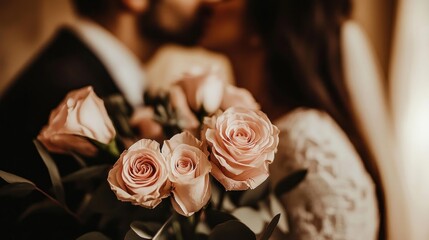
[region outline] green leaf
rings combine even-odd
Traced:
[[[267,196],[269,192],[269,181],[268,179],[254,189],[250,189],[245,191],[241,197],[239,203],[240,206],[252,206],[257,204],[257,202]]]
[[[107,237],[103,234],[99,232],[89,232],[77,238],[76,240],[109,240],[111,239]]]
[[[34,183],[29,180],[26,179],[22,177],[15,175],[11,173],[0,170],[0,177],[6,181],[6,182],[11,183],[29,183],[33,185],[35,185]]]
[[[272,234],[276,227],[279,221],[281,214],[277,214],[271,221],[265,230],[262,234],[260,240],[268,240]]]
[[[208,239],[211,240],[234,240],[238,239],[243,240],[256,240],[256,237],[254,233],[245,225],[239,221],[235,220],[231,220],[224,223],[217,225],[213,230]]]
[[[0,188],[0,196],[6,196],[23,197],[29,194],[34,190],[36,189],[36,187],[33,183],[23,182],[14,182],[16,183],[11,183]]]
[[[56,197],[59,202],[65,206],[66,206],[65,202],[65,198],[64,191],[60,175],[57,167],[55,162],[50,155],[46,149],[39,140],[35,139],[34,138],[33,142],[37,149],[42,159],[48,170],[53,187],[53,190]]]
[[[88,167],[86,167],[70,174],[66,176],[62,179],[63,182],[84,181],[93,179],[99,177],[105,177],[105,173],[109,168],[110,170],[111,165],[103,164],[105,165],[100,165]]]
[[[147,222],[133,221],[130,226],[133,231],[140,237],[146,239],[152,239],[152,238],[157,232],[160,229],[161,225],[156,223],[151,222]]]
[[[295,188],[300,183],[304,180],[308,172],[308,170],[307,169],[303,169],[294,172],[288,176],[287,176],[280,181],[275,187],[274,192],[277,197],[279,197]]]
[[[94,194],[89,204],[88,208],[95,212],[107,214],[115,212],[116,209],[120,206],[122,202],[119,201],[113,192],[110,188],[108,182],[106,181],[101,184],[100,185],[94,193]]]
[[[228,213],[212,209],[207,209],[205,213],[206,213],[206,221],[210,228],[213,228],[218,225],[231,220],[237,220],[237,218],[232,215]]]
[[[139,240],[152,239],[150,238],[143,238],[138,235],[134,230],[130,229],[126,234],[124,238],[124,240]]]
[[[173,219],[173,214],[161,227],[157,232],[152,239],[153,240],[158,240],[162,239],[163,232],[166,230],[167,230],[167,226],[171,223]]]
[[[87,140],[91,143],[100,151],[106,152],[116,159],[119,158],[121,153],[120,154],[119,149],[114,138],[109,144],[105,144],[98,141],[94,139],[86,137]]]

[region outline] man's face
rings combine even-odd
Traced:
[[[202,34],[206,19],[210,14],[209,9],[202,4],[203,0],[151,0],[149,8],[141,17],[140,24],[141,32],[145,38],[161,43],[170,42],[187,45],[193,45],[198,41]]]

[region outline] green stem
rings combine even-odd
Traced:
[[[120,153],[117,145],[115,140],[112,141],[112,142],[107,145],[108,152],[113,156],[118,158],[120,155]]]

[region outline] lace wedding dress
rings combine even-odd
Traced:
[[[357,153],[345,134],[327,113],[316,110],[306,109],[298,109],[284,116],[275,123],[280,128],[280,141],[275,161],[270,167],[270,175],[273,186],[286,176],[299,169],[308,168],[308,173],[305,179],[294,189],[281,197],[280,200],[286,211],[289,223],[289,239],[316,240],[370,240],[377,239],[379,218],[374,184],[365,169]]]

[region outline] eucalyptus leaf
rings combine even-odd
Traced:
[[[296,171],[282,179],[275,187],[274,192],[277,197],[279,197],[295,188],[300,183],[304,180],[308,172],[308,170],[307,169],[304,169]]]
[[[150,222],[133,221],[130,226],[133,231],[140,237],[146,239],[152,239],[152,238],[160,228],[162,226],[161,225],[156,223]]]
[[[106,177],[104,173],[112,166],[107,164],[105,165],[100,165],[88,167],[86,167],[70,174],[62,178],[63,182],[84,181],[93,179],[99,177]]]
[[[254,189],[250,189],[245,191],[241,197],[239,203],[240,206],[250,206],[257,205],[257,202],[267,196],[269,192],[269,181],[268,179],[262,183],[257,187]]]
[[[109,238],[103,234],[99,232],[89,232],[77,238],[76,240],[110,240],[110,238]]]
[[[19,197],[23,197],[29,194],[36,189],[36,187],[33,183],[25,182],[14,182],[16,183],[11,183],[0,188],[0,196],[8,196]]]
[[[235,220],[231,220],[224,223],[217,225],[212,231],[208,239],[211,240],[234,240],[238,239],[243,240],[256,240],[256,237],[254,233],[245,225],[239,221]]]
[[[65,199],[64,190],[59,172],[55,162],[50,155],[46,149],[39,140],[35,139],[34,138],[33,142],[37,149],[44,163],[48,170],[52,184],[53,184],[53,190],[56,197],[59,202],[65,206],[66,206]]]
[[[238,219],[234,216],[226,212],[224,212],[212,209],[207,209],[205,213],[206,213],[206,219],[207,223],[210,228],[213,228],[218,225],[231,220],[236,220]]]
[[[141,240],[152,239],[150,238],[143,238],[138,235],[134,230],[130,229],[126,234],[124,238],[124,240]]]
[[[271,221],[267,227],[262,234],[260,240],[268,240],[272,234],[276,227],[280,219],[281,214],[277,214]]]
[[[11,183],[29,183],[33,185],[35,185],[34,183],[29,180],[14,174],[0,170],[0,177],[6,181],[6,182]]]
[[[106,214],[110,213],[114,213],[121,203],[110,188],[107,182],[108,181],[104,181],[96,190],[89,204],[88,208],[93,211],[98,213],[102,213]]]
[[[167,225],[168,227],[170,223],[171,223],[173,219],[173,214],[161,227],[158,231],[154,236],[152,239],[155,240],[161,240],[162,238],[162,236],[165,230],[167,230]]]

